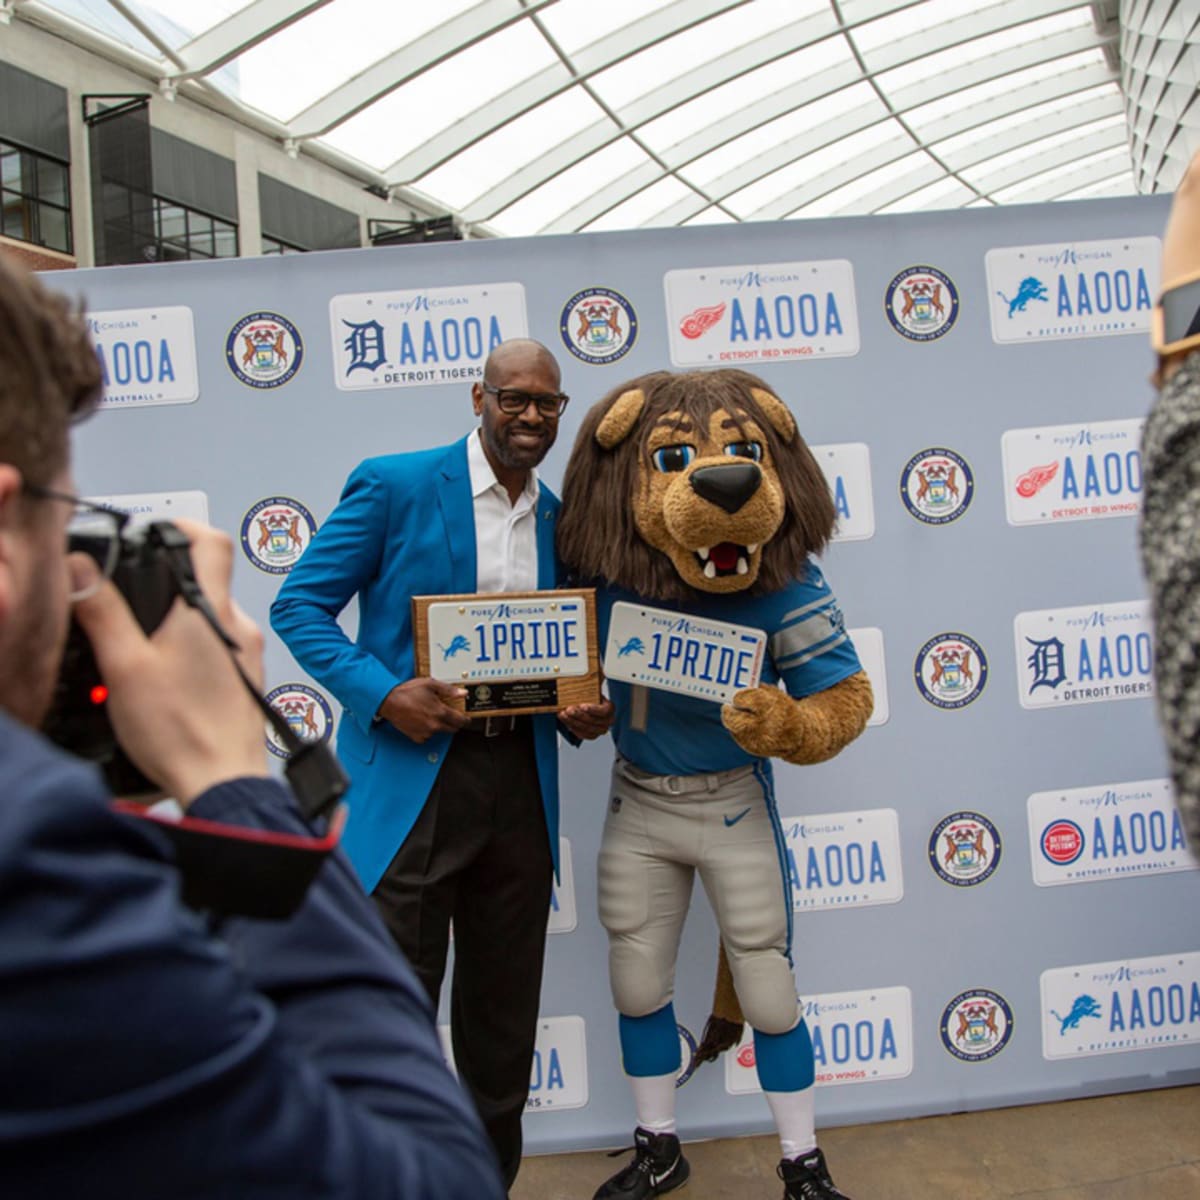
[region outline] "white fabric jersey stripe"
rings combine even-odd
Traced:
[[[784,627],[803,618],[814,610],[833,603],[833,595],[826,590],[825,594],[806,604],[785,614],[779,621],[779,626]]]
[[[815,659],[843,644],[848,640],[844,630],[840,630],[825,641],[817,645],[807,652],[791,655],[786,658],[774,658],[775,666],[781,670],[791,670]]]
[[[817,610],[804,619],[785,625],[770,636],[769,645],[772,657],[778,660],[806,651],[819,644],[840,628],[840,622],[835,619],[836,605],[829,599]]]

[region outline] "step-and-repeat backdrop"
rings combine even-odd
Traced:
[[[1152,398],[1147,329],[1158,280],[1165,199],[1149,198],[1007,209],[478,242],[81,272],[52,279],[84,298],[109,383],[104,408],[76,436],[79,489],[142,514],[205,516],[239,544],[236,595],[263,624],[276,589],[335,503],[346,476],[362,457],[447,443],[473,426],[469,386],[500,339],[532,335],[557,353],[572,401],[543,474],[556,487],[582,412],[615,384],[647,370],[737,365],[761,374],[791,406],[828,476],[841,518],[825,564],[879,698],[867,733],[829,765],[778,768],[778,793],[795,899],[796,975],[818,1056],[819,1123],[837,1124],[1195,1082],[1200,1075],[1200,880],[1175,815],[1153,709],[1152,636],[1136,554],[1141,424]],[[539,1045],[525,1127],[533,1151],[621,1143],[633,1125],[606,976],[606,941],[595,912],[595,867],[612,752],[608,741],[563,750],[563,872],[551,915]],[[769,1129],[749,1043],[694,1071],[689,1055],[708,1012],[717,953],[715,923],[698,889],[680,958],[676,1004],[684,1053],[678,1108],[685,1137]],[[270,635],[267,656],[271,701],[309,737],[331,736],[339,708]]]

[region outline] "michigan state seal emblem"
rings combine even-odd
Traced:
[[[1013,1030],[1013,1013],[1008,1003],[1000,994],[984,989],[974,989],[958,994],[945,1008],[942,1015],[940,1029],[943,1045],[954,1057],[967,1062],[979,1062],[992,1058],[1008,1044]]]
[[[987,818],[976,812],[964,811],[948,816],[938,823],[931,835],[928,846],[928,855],[931,867],[943,881],[956,886],[973,886],[983,882],[995,872],[1001,858],[1001,841],[995,826]]]
[[[316,689],[302,683],[286,683],[271,690],[264,699],[285,721],[298,738],[305,742],[328,741],[332,733],[333,721],[332,709],[327,699]],[[268,723],[266,741],[267,749],[279,758],[287,758],[291,754],[274,728]]]
[[[943,447],[935,447],[920,451],[907,462],[900,476],[900,496],[910,514],[924,523],[936,525],[946,524],[962,516],[972,501],[974,492],[973,473],[966,460],[953,451]]]
[[[564,306],[560,319],[560,334],[564,344],[574,356],[587,363],[601,365],[616,361],[625,355],[636,341],[638,326],[636,314],[630,302],[618,292],[605,288],[593,288],[576,293]]]
[[[948,276],[930,265],[910,266],[899,273],[889,283],[885,298],[885,311],[893,328],[907,339],[917,341],[932,341],[944,336],[953,326],[958,317],[959,301],[957,289]]]
[[[914,666],[915,683],[922,697],[937,707],[949,709],[961,708],[975,700],[982,691],[987,681],[988,663],[982,647],[970,637],[958,632],[947,632],[935,636],[925,643],[917,654]]]
[[[226,362],[233,374],[246,385],[257,388],[274,388],[286,383],[297,373],[303,359],[303,343],[297,328],[285,318],[273,312],[258,312],[242,318],[231,330],[226,340]]]
[[[272,574],[284,574],[288,572],[307,547],[316,531],[316,524],[309,510],[299,502],[288,497],[272,497],[258,501],[246,514],[242,523],[240,540],[243,551],[252,564],[262,571]]]

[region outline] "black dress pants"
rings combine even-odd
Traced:
[[[490,738],[472,730],[455,734],[421,815],[374,890],[373,897],[393,937],[426,988],[436,1010],[446,962],[451,920],[455,947],[451,992],[451,1034],[456,1066],[495,1147],[506,1184],[511,1187],[522,1157],[521,1119],[530,1082],[552,881],[552,864],[529,718],[520,718],[514,730]]]

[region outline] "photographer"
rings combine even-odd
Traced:
[[[340,853],[326,859],[297,914],[285,922],[226,920],[218,936],[179,900],[179,878],[168,842],[150,822],[114,813],[97,771],[36,735],[54,691],[71,603],[96,652],[117,737],[132,759],[196,818],[311,838],[287,788],[267,777],[260,714],[233,668],[228,652],[197,612],[178,601],[150,639],[95,562],[65,552],[67,530],[75,519],[68,447],[69,424],[94,406],[101,377],[82,322],[63,301],[0,258],[0,884],[0,1195],[15,1197],[229,1198],[314,1197],[496,1198],[504,1196],[491,1150],[472,1108],[445,1067],[427,1001]],[[232,548],[224,536],[188,524],[196,576],[252,679],[260,678],[262,637],[229,596]]]

